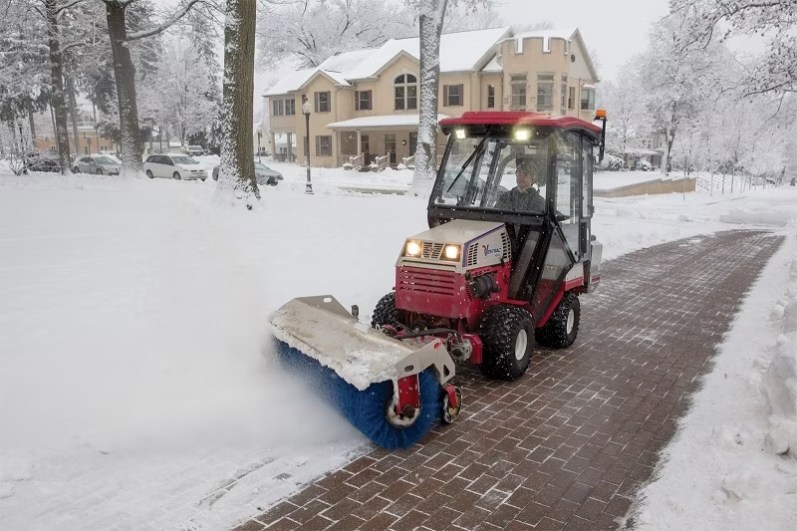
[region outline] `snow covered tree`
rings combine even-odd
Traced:
[[[419,23],[420,51],[420,105],[418,139],[415,156],[415,168],[411,190],[415,196],[424,196],[430,193],[435,174],[437,151],[436,147],[437,127],[438,95],[440,63],[440,42],[448,0],[406,0],[408,5],[417,10]],[[490,0],[463,0],[463,5],[474,10],[478,7],[487,7],[491,5]],[[453,5],[458,2],[452,0]]]
[[[44,6],[47,23],[48,44],[51,70],[51,103],[55,117],[56,132],[59,160],[62,173],[70,172],[71,159],[67,126],[67,108],[63,83],[63,62],[58,24],[58,18],[61,11],[66,8],[58,6],[57,0],[44,0]]]
[[[160,33],[182,18],[198,0],[184,0],[181,5],[160,24],[154,27],[128,33],[128,9],[137,0],[101,0],[105,5],[113,62],[118,104],[121,151],[121,157],[123,165],[123,173],[130,171],[140,175],[143,165],[143,144],[139,125],[138,106],[136,94],[136,70],[131,56],[130,43],[137,40],[151,37]]]
[[[444,33],[466,31],[473,31],[504,26],[505,22],[492,5],[484,5],[481,9],[475,10],[470,6],[466,4],[462,4],[452,3],[447,10],[443,29]],[[517,27],[518,31],[530,31],[533,29],[552,29],[552,25],[547,21],[544,28],[530,25],[527,27]]]
[[[628,62],[621,68],[622,78],[620,82],[605,81],[601,83],[601,89],[599,93],[599,107],[606,109],[609,117],[607,124],[607,149],[615,153],[625,155],[629,147],[634,146],[639,133],[643,126],[645,109],[639,96],[642,92],[638,66],[641,62],[641,58],[637,57]]]
[[[691,36],[692,40],[705,45],[717,37],[721,40],[734,35],[757,35],[766,41],[767,51],[757,61],[744,80],[747,94],[771,92],[797,92],[797,34],[794,30],[797,25],[797,0],[669,0],[672,13],[690,12],[698,7],[698,23],[692,27]],[[729,25],[728,29],[724,29],[724,24]]]
[[[222,112],[223,120],[223,130],[219,182],[219,186],[234,191],[236,197],[244,201],[249,209],[261,198],[255,177],[252,134],[253,126],[254,65],[255,45],[256,7],[254,3],[248,0],[227,0],[225,31],[223,94]]]
[[[303,68],[316,66],[335,53],[378,46],[391,38],[409,37],[414,34],[413,13],[395,1],[351,0],[305,0],[297,2],[284,2],[271,0],[262,4],[258,27],[259,51],[260,63],[268,69],[286,62],[296,64]]]
[[[671,168],[671,155],[676,136],[684,118],[696,114],[705,102],[711,86],[717,86],[717,66],[721,47],[715,44],[704,46],[692,39],[693,30],[699,19],[699,11],[695,9],[670,14],[658,23],[651,32],[649,46],[642,58],[641,77],[647,112],[652,122],[652,129],[665,134],[665,153],[662,168],[666,174]]]
[[[45,37],[47,32],[45,21],[30,2],[13,2],[6,7],[6,17],[0,19],[0,124],[10,125],[20,118],[26,118],[29,122],[30,140],[32,144],[35,140],[35,126],[32,114],[46,109],[49,101],[50,83],[49,49]],[[18,127],[13,129],[18,132]]]
[[[201,132],[213,122],[216,110],[216,102],[213,98],[218,92],[214,85],[214,77],[208,69],[208,65],[203,61],[193,42],[184,37],[176,36],[166,40],[158,67],[155,86],[156,104],[149,112],[157,116],[157,123],[161,126],[169,126],[183,144],[187,136]]]

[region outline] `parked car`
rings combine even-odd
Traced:
[[[279,180],[283,180],[282,174],[261,163],[254,161],[256,180],[259,185],[265,185],[276,186]],[[214,180],[218,180],[219,166],[215,166],[212,171],[212,177]]]
[[[40,172],[51,172],[60,173],[61,169],[60,162],[54,157],[37,154],[27,157],[25,161],[25,172],[29,171]]]
[[[144,171],[149,178],[161,177],[177,179],[194,180],[198,179],[204,181],[207,177],[207,170],[196,160],[184,154],[152,154],[146,160],[144,166]]]
[[[190,156],[201,156],[205,154],[205,151],[203,147],[198,145],[189,145],[186,150],[187,154]]]
[[[74,163],[72,169],[73,173],[86,173],[102,175],[116,175],[120,173],[121,167],[121,162],[117,159],[109,155],[101,154],[92,154],[78,157]]]

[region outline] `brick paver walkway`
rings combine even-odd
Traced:
[[[615,519],[625,515],[640,485],[651,477],[660,450],[671,439],[701,376],[708,371],[715,350],[750,285],[783,239],[756,231],[733,231],[678,241],[635,252],[605,264],[602,285],[596,293],[582,298],[582,327],[576,345],[565,351],[538,350],[527,375],[514,383],[487,381],[473,368],[462,368],[457,377],[464,394],[463,412],[456,424],[439,428],[410,450],[391,453],[377,448],[239,527],[239,530],[280,529],[608,529],[617,527]]]

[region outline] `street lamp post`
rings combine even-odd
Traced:
[[[312,109],[312,105],[308,100],[306,96],[303,96],[302,110],[306,120],[306,134],[305,145],[307,161],[307,167],[306,171],[307,177],[305,193],[309,194],[313,194],[313,190],[311,180],[310,150],[310,128],[309,130],[310,114]]]
[[[258,158],[258,162],[261,162],[261,142],[262,130],[259,126],[257,130],[258,152],[257,150]]]

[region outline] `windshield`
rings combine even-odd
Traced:
[[[109,157],[105,156],[96,156],[95,158],[94,156],[94,161],[99,164],[108,165],[112,165],[119,164],[117,161]]]
[[[516,142],[505,136],[473,137],[451,140],[442,181],[435,188],[433,200],[437,205],[465,206],[489,210],[536,214],[544,214],[548,165],[548,138],[537,138],[531,141]]]
[[[269,168],[261,163],[255,162],[254,165],[256,170],[259,170],[264,172],[271,171],[270,168]]]
[[[174,156],[176,157],[171,157],[174,163],[177,164],[186,164],[184,165],[198,164],[198,161],[190,157],[186,156]]]

